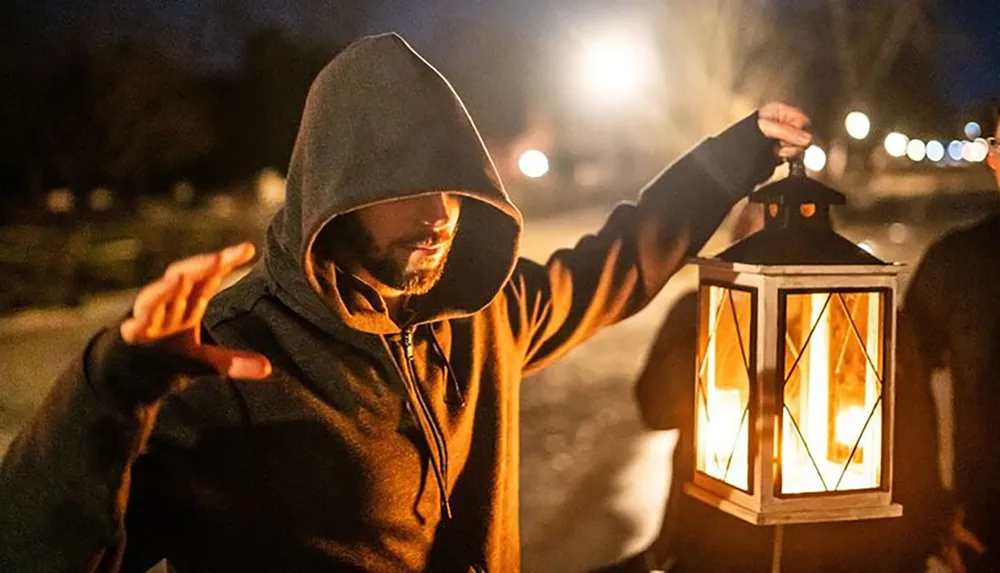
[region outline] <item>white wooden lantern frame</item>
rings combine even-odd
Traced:
[[[843,202],[843,195],[805,176],[802,164],[793,164],[791,176],[759,191],[751,199],[766,204],[766,228],[714,258],[693,259],[699,270],[699,336],[695,382],[694,477],[684,488],[689,495],[757,526],[894,517],[902,515],[902,505],[892,502],[895,385],[894,381],[897,281],[902,266],[882,262],[831,230],[828,205]],[[727,313],[731,313],[731,327],[724,327]]]

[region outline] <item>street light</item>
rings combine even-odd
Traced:
[[[816,172],[822,171],[826,165],[827,159],[825,151],[821,148],[815,145],[812,145],[806,149],[803,159],[804,166],[811,171]]]
[[[869,135],[871,126],[869,117],[861,111],[852,111],[846,116],[845,123],[845,127],[849,135],[856,140],[863,140]]]
[[[892,132],[885,137],[884,144],[885,151],[891,156],[898,158],[906,155],[909,138],[904,134],[896,132]]]
[[[945,155],[945,150],[944,146],[940,141],[932,140],[926,144],[926,155],[929,160],[935,162],[941,161]]]
[[[908,142],[906,150],[906,154],[913,162],[920,162],[926,157],[926,145],[922,140],[914,139]]]
[[[951,159],[955,161],[959,161],[963,159],[963,150],[964,152],[963,142],[958,140],[954,140],[949,143],[948,148],[948,154]]]
[[[601,99],[612,100],[619,100],[636,95],[644,81],[649,62],[649,56],[641,46],[631,38],[623,36],[610,36],[591,45],[585,50],[584,65],[584,75],[587,88],[598,95]]]
[[[538,178],[544,176],[549,170],[549,162],[547,156],[539,150],[528,150],[521,154],[518,161],[518,167],[522,174],[529,178]]]
[[[980,125],[977,122],[971,121],[965,125],[964,130],[965,135],[970,139],[976,139],[982,135],[982,130]]]
[[[989,154],[989,144],[985,138],[977,138],[976,140],[970,143],[969,147],[970,151],[968,160],[972,162],[981,162],[985,160]]]

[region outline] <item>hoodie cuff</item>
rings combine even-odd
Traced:
[[[121,338],[120,329],[118,325],[100,332],[92,339],[85,351],[84,363],[85,379],[95,394],[105,403],[122,412],[130,412],[156,402],[168,393],[177,378],[169,363],[170,359],[157,350],[128,344]]]
[[[734,199],[739,199],[749,194],[756,186],[769,178],[780,163],[775,150],[775,142],[764,135],[758,125],[759,113],[755,111],[720,134],[707,140],[694,151],[695,159],[703,169]]]

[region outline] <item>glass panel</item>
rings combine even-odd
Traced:
[[[696,437],[697,443],[696,466],[698,470],[747,492],[749,485],[749,434],[750,366],[753,335],[751,327],[753,297],[751,292],[703,284],[700,289],[699,366],[696,393]]]
[[[882,442],[882,418],[881,385],[883,366],[883,294],[879,292],[824,292],[785,295],[784,377],[781,440],[781,494],[878,488],[881,480]]]

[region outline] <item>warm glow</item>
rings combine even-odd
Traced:
[[[907,136],[901,133],[894,132],[887,135],[884,141],[884,146],[885,150],[890,156],[898,158],[906,155],[907,147],[909,140]]]
[[[536,150],[528,150],[521,154],[518,161],[518,167],[522,174],[530,178],[538,178],[544,176],[549,170],[549,161],[546,155],[540,151]]]
[[[926,144],[921,140],[917,139],[913,139],[908,142],[906,154],[913,162],[920,162],[926,157]]]
[[[862,407],[854,406],[838,411],[835,421],[835,434],[834,438],[837,443],[844,446],[852,447],[863,429],[866,418],[866,413]]]
[[[269,208],[276,208],[284,203],[286,195],[286,179],[277,171],[270,168],[265,168],[258,173],[256,183],[258,201],[262,204]]]
[[[788,294],[786,310],[787,327],[785,363],[787,381],[785,388],[781,451],[782,493],[798,493],[866,489],[878,487],[881,475],[881,411],[878,376],[871,365],[881,365],[881,299],[877,293],[843,293],[843,304],[836,293]],[[852,327],[848,312],[855,322]]]
[[[804,166],[811,171],[816,172],[822,171],[826,165],[827,159],[825,151],[821,148],[815,145],[813,145],[806,149],[803,158]]]
[[[985,138],[978,138],[970,144],[970,156],[969,161],[976,162],[983,162],[989,154],[989,144]]]
[[[852,111],[846,116],[845,123],[845,127],[849,135],[853,138],[859,140],[865,139],[869,134],[871,126],[869,117],[862,112],[856,111]]]
[[[745,292],[704,285],[701,292],[704,315],[702,332],[708,332],[708,339],[704,342],[699,369],[697,437],[698,442],[697,463],[698,470],[740,489],[748,489],[748,428],[751,424],[747,410],[750,389],[749,378],[740,347],[741,341],[746,353],[750,343],[750,294]]]
[[[620,100],[636,95],[645,81],[651,65],[649,54],[633,35],[622,34],[620,35],[607,37],[592,44],[586,49],[584,61],[584,73],[588,89],[602,99],[609,100]]]

